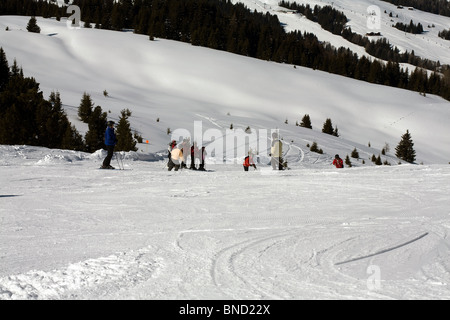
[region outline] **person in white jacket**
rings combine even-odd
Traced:
[[[173,171],[178,171],[181,165],[185,160],[184,161],[184,156],[182,151],[177,145],[171,152],[171,156],[168,163],[168,171],[170,171],[173,169],[175,170]]]
[[[277,132],[273,132],[272,135],[271,154],[270,152],[271,159],[271,163],[273,170],[283,170],[283,166],[281,162],[282,156],[282,142],[279,140]]]

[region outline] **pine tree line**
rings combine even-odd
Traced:
[[[66,16],[66,8],[60,7],[55,2],[44,0],[2,0],[0,3],[0,15],[11,15],[34,16],[41,16],[45,18],[55,17],[59,19],[61,17]]]
[[[74,0],[73,3],[81,8],[82,19],[87,27],[94,23],[96,28],[117,30],[132,29],[137,33],[149,35],[150,39],[157,37],[175,40],[261,59],[313,68],[365,81],[439,95],[450,101],[450,72],[443,76],[436,72],[429,78],[425,72],[417,72],[414,76],[414,81],[410,81],[410,71],[402,69],[396,61],[387,65],[361,57],[345,48],[337,49],[329,44],[323,45],[314,34],[302,33],[298,31],[286,32],[276,16],[266,13],[252,12],[241,3],[234,4],[229,0]],[[24,14],[26,13],[12,13],[14,6],[20,12],[27,8],[26,15],[48,15],[52,6],[44,1],[20,0],[8,0],[0,8],[0,14]],[[421,89],[417,90],[417,82],[421,82]],[[417,76],[423,79],[416,80]]]
[[[39,146],[45,146],[51,148],[58,148],[78,150],[83,150],[83,145],[81,137],[75,128],[69,121],[63,109],[59,93],[52,92],[48,100],[44,100],[42,92],[39,89],[39,85],[34,78],[25,77],[21,68],[19,68],[15,60],[10,68],[4,50],[0,47],[0,144],[23,144]]]
[[[48,100],[44,99],[43,94],[39,89],[39,85],[34,78],[24,76],[23,71],[16,62],[10,67],[4,51],[0,46],[0,144],[13,145],[21,144],[79,151],[93,152],[104,147],[104,133],[106,128],[107,116],[100,106],[94,107],[89,95],[85,93],[80,103],[79,112],[80,119],[88,124],[89,128],[84,138],[70,122],[64,110],[59,92],[52,92]],[[136,139],[133,137],[128,119],[132,113],[127,109],[122,111],[118,127],[118,134],[119,143],[117,151],[136,151]]]
[[[381,0],[398,6],[413,7],[419,10],[450,17],[450,5],[448,0]]]
[[[377,58],[388,61],[400,63],[407,63],[433,71],[440,71],[440,63],[415,56],[414,52],[404,51],[402,54],[397,47],[393,47],[385,37],[375,41],[370,40],[367,36],[363,36],[355,33],[346,24],[349,20],[343,13],[329,6],[321,7],[317,5],[311,8],[309,4],[302,4],[300,5],[295,2],[291,2],[283,0],[279,2],[280,6],[285,7],[300,13],[310,20],[320,24],[322,28],[333,33],[340,36],[354,44],[364,47],[367,53]]]
[[[409,25],[399,22],[398,22],[393,26],[396,28],[402,31],[409,33],[416,34],[420,34],[424,32],[424,31],[423,27],[421,23],[418,23],[417,25],[411,20]]]

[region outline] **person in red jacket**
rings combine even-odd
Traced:
[[[249,155],[246,157],[245,157],[243,165],[244,169],[244,171],[248,171],[250,166],[252,166],[255,170],[257,169],[252,157],[252,153],[249,152]]]
[[[343,168],[344,166],[343,161],[339,156],[337,153],[335,156],[335,158],[332,163],[332,164],[336,166],[336,168]]]

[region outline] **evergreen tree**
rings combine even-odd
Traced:
[[[300,126],[306,128],[312,129],[311,119],[310,118],[309,114],[305,114],[302,119]]]
[[[407,162],[412,163],[415,161],[416,157],[415,151],[413,147],[415,145],[414,144],[408,129],[405,134],[402,135],[401,140],[395,149],[396,151],[396,156],[401,159]]]
[[[52,92],[49,98],[49,108],[47,111],[47,116],[44,117],[45,121],[42,121],[41,126],[45,128],[45,132],[48,137],[47,147],[51,147],[64,149],[81,151],[85,149],[82,137],[78,132],[75,127],[71,125],[63,108],[59,92]]]
[[[375,164],[378,165],[382,165],[382,162],[380,154],[376,159]]]
[[[27,78],[23,76],[23,70],[19,68],[15,60],[6,82],[4,83],[0,92],[0,144],[18,144],[37,145],[52,148],[62,148],[78,150],[83,150],[83,142],[80,135],[76,133],[75,128],[70,126],[70,123],[63,109],[59,93],[52,92],[48,101],[44,99],[42,93],[39,89],[39,84],[32,78]],[[70,133],[72,137],[70,145],[63,144],[66,131]],[[1,65],[7,66],[7,62],[5,58]],[[2,56],[0,53],[0,60]]]
[[[331,119],[329,118],[327,118],[323,125],[322,132],[328,134],[333,135],[334,131]]]
[[[351,163],[349,155],[347,154],[345,159],[345,163],[348,167],[352,167],[352,163]]]
[[[359,154],[356,148],[355,147],[351,154],[351,157],[354,158],[358,159],[359,158]]]
[[[9,80],[9,65],[7,60],[6,55],[2,47],[0,47],[0,92],[2,91],[8,82]]]
[[[93,111],[93,108],[94,104],[91,99],[90,95],[85,92],[83,95],[80,105],[78,109],[78,115],[81,121],[86,122],[84,123],[89,123],[89,120]]]
[[[93,111],[89,119],[88,126],[88,130],[85,135],[86,151],[91,153],[104,147],[104,136],[107,125],[107,113],[102,111],[102,109],[99,105]]]
[[[40,28],[37,24],[37,21],[35,17],[33,17],[35,16],[31,17],[28,23],[27,27],[27,31],[29,32],[36,33],[40,33],[41,29]]]
[[[337,126],[336,126],[333,131],[333,134],[331,135],[338,137],[339,137],[338,129]]]
[[[128,119],[131,115],[131,111],[129,109],[125,109],[121,111],[121,115],[118,123],[117,130],[117,136],[118,142],[116,146],[116,151],[137,151],[135,138],[134,140]]]
[[[36,111],[36,119],[38,126],[38,144],[45,146],[49,148],[59,148],[61,144],[61,140],[65,129],[64,125],[61,120],[65,115],[62,110],[62,106],[59,94],[53,92],[50,97],[50,101],[45,101],[45,103],[41,103],[37,106]]]
[[[38,140],[38,124],[36,120],[36,109],[41,107],[45,103],[42,94],[39,90],[39,85],[34,78],[25,78],[21,69],[17,65],[16,60],[11,70],[11,75],[8,83],[0,94],[0,144],[16,144],[39,145]]]
[[[83,141],[82,135],[77,131],[76,127],[72,125],[69,123],[70,124],[66,126],[66,130],[62,138],[61,147],[63,149],[71,150],[82,151],[86,150],[86,147]]]

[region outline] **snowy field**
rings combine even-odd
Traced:
[[[181,171],[167,172],[162,161],[150,162],[138,160],[132,153],[123,154],[124,170],[97,170],[106,153],[89,154],[20,146],[1,146],[0,214],[0,299],[337,299],[450,299],[450,244],[448,236],[450,227],[450,165],[408,165],[342,169],[321,166],[300,168],[274,173],[262,165],[255,171],[244,172],[240,165],[209,165],[210,172]]]
[[[68,29],[65,20],[37,18],[42,34],[32,34],[25,31],[29,17],[0,16],[0,45],[5,51],[11,65],[15,58],[26,75],[35,77],[45,97],[58,90],[70,120],[84,136],[88,126],[77,119],[77,110],[84,91],[108,113],[108,120],[117,120],[123,108],[132,110],[130,124],[149,144],[141,143],[137,152],[119,154],[126,170],[97,170],[106,154],[102,149],[93,154],[26,146],[0,146],[0,300],[91,299],[284,300],[309,299],[450,299],[450,148],[450,103],[436,96],[370,84],[314,70],[257,60],[161,39],[149,41],[147,36],[93,29]],[[168,128],[189,133],[210,148],[206,172],[183,171],[166,172],[166,148],[172,136],[167,134]],[[278,130],[283,140],[284,156],[292,170],[274,173],[267,164],[271,130]],[[395,147],[407,129],[411,134],[417,155],[417,165],[406,164],[395,157]],[[242,171],[243,157],[250,144],[254,151],[255,141],[259,154],[258,170]],[[333,168],[331,162],[335,154],[349,155],[355,147],[361,156],[341,171]],[[340,138],[322,134],[321,128],[327,117],[339,128]],[[311,115],[313,130],[294,126],[305,114]],[[392,165],[375,166],[370,159],[379,155],[386,145],[390,150],[380,158]],[[224,163],[210,152],[222,142]],[[315,141],[324,154],[312,153],[307,146]],[[244,139],[236,138],[248,125],[253,133]],[[429,47],[446,61],[449,51]],[[302,28],[283,20],[294,15],[279,15],[288,28]],[[319,39],[334,38],[324,31],[317,32]],[[442,25],[436,18],[436,29],[426,35],[433,36]],[[114,157],[112,163],[117,169],[122,162]],[[366,16],[351,22],[360,26]]]

